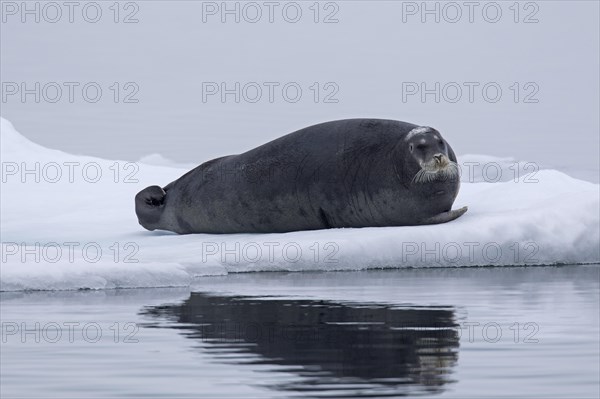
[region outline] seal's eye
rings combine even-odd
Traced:
[[[439,144],[443,146],[444,144],[443,140],[439,140]]]
[[[425,150],[426,146],[427,145],[422,144],[418,144],[420,145],[417,145],[417,149],[421,151]]]

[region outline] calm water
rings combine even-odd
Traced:
[[[199,279],[192,288],[103,291],[0,293],[2,326],[1,397],[291,397],[394,397],[399,396],[464,397],[599,397],[599,336],[600,266],[403,270],[315,273],[254,273]]]

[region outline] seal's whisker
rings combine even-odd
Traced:
[[[426,183],[431,182],[437,180],[443,180],[454,179],[459,177],[459,170],[458,165],[454,162],[448,160],[448,163],[442,168],[438,169],[432,168],[428,165],[423,165],[421,169],[416,173],[412,180],[415,183]]]

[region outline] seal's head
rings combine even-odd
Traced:
[[[424,183],[439,180],[451,180],[458,179],[459,173],[458,165],[455,161],[453,153],[449,146],[438,131],[430,127],[418,127],[413,129],[406,135],[405,140],[409,153],[413,160],[419,165],[419,169],[413,178],[413,182],[418,183]]]
[[[149,230],[161,229],[161,218],[165,205],[165,197],[166,193],[160,186],[150,186],[139,192],[135,198],[135,208],[138,219],[140,225]]]

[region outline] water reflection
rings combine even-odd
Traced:
[[[279,390],[301,392],[315,396],[376,396],[441,393],[447,383],[452,382],[451,373],[458,357],[459,337],[453,309],[442,307],[389,306],[372,304],[340,303],[324,301],[279,299],[275,297],[260,298],[215,296],[202,293],[192,293],[189,299],[180,304],[146,308],[143,313],[163,321],[149,326],[165,326],[182,330],[188,338],[201,341],[200,350],[209,352],[223,362],[269,365],[274,369],[292,373],[299,378],[272,387]]]

